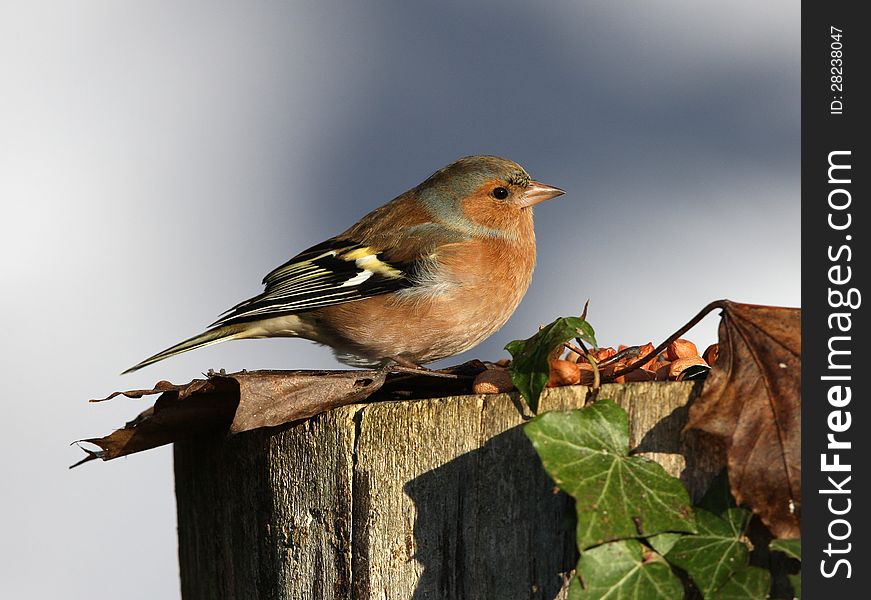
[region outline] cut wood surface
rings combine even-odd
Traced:
[[[236,435],[203,437],[177,444],[175,452],[182,590],[184,599],[285,599],[304,600],[389,599],[564,599],[566,579],[577,561],[571,499],[556,490],[520,426],[531,416],[517,395],[502,394],[354,405],[339,408],[297,425]],[[629,412],[631,445],[683,479],[696,498],[724,463],[719,446],[703,434],[682,432],[688,403],[699,394],[700,382],[649,382],[606,385],[596,391],[580,386],[549,389],[542,397],[540,411],[578,408],[598,397],[614,400]]]

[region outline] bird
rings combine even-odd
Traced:
[[[432,174],[420,184],[369,213],[344,232],[302,252],[264,276],[265,291],[228,309],[205,331],[141,361],[123,373],[130,373],[172,356],[228,340],[298,336],[332,348],[338,361],[353,367],[372,368],[394,365],[414,369],[472,348],[501,328],[517,308],[530,284],[536,260],[533,206],[566,193],[561,189],[533,180],[518,163],[496,156],[480,155],[463,157]]]

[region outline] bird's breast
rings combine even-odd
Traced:
[[[511,306],[511,313],[524,295],[530,283],[535,262],[535,241],[524,243],[489,238],[485,240],[476,239],[442,246],[423,262],[421,269],[415,276],[415,286],[399,291],[397,299],[412,302],[430,300],[437,304],[446,304],[457,309],[469,303],[469,308],[478,313],[494,305]]]

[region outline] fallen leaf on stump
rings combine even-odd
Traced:
[[[97,402],[106,401],[121,395],[131,398],[160,394],[153,405],[123,427],[104,437],[79,440],[98,446],[98,451],[83,448],[87,456],[73,467],[95,459],[108,460],[168,444],[208,432],[238,433],[264,427],[273,427],[311,417],[336,407],[369,400],[393,398],[424,398],[468,393],[473,377],[486,368],[480,361],[472,361],[441,371],[460,378],[441,378],[429,374],[389,373],[382,371],[255,371],[230,374],[211,374],[205,379],[196,379],[187,384],[175,385],[161,380],[153,389],[116,392]]]
[[[687,428],[703,430],[725,441],[732,494],[739,503],[748,505],[778,538],[792,538],[800,536],[801,492],[800,435],[801,423],[800,392],[801,385],[800,366],[801,340],[800,309],[760,306],[721,301],[722,317],[719,329],[719,354],[706,381],[700,398],[690,407]]]

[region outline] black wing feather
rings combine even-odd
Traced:
[[[333,238],[306,250],[268,274],[263,280],[266,287],[263,293],[239,304],[228,310],[211,327],[251,321],[359,300],[404,289],[414,284],[413,277],[419,265],[415,262],[390,263],[379,250],[352,241]]]

